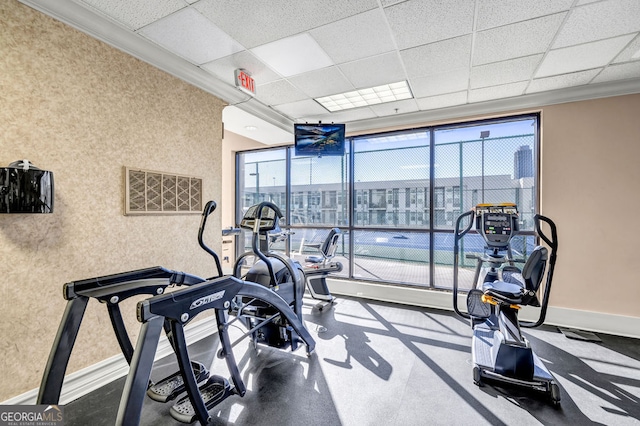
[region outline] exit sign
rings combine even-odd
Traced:
[[[255,80],[248,74],[246,70],[242,69],[235,69],[235,83],[238,88],[243,91],[255,97]]]

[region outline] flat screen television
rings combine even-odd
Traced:
[[[344,155],[345,149],[345,124],[329,124],[319,123],[315,124],[301,123],[296,123],[294,126],[294,132],[295,154],[301,156],[340,156]]]

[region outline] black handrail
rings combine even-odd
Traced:
[[[474,220],[470,218],[469,223],[463,231],[460,231],[460,225],[463,219],[468,216],[475,214],[474,210],[471,210],[459,216],[456,222],[454,241],[454,262],[453,269],[454,267],[453,288],[453,306],[456,313],[461,316],[467,319],[471,318],[469,314],[459,310],[458,305],[458,274],[459,252],[459,242],[462,237],[468,233],[473,225]]]
[[[215,211],[217,206],[215,201],[211,200],[206,204],[202,214],[201,222],[198,234],[198,241],[200,246],[208,253],[213,257],[215,261],[218,274],[218,277],[222,277],[223,273],[219,257],[215,252],[204,243],[203,236],[206,223],[208,216]]]
[[[259,248],[260,226],[262,219],[262,213],[265,207],[273,209],[276,215],[275,221],[276,221],[283,217],[281,210],[274,204],[270,202],[263,202],[258,205],[255,216],[254,223],[252,243],[252,250],[266,265],[268,269],[272,286],[277,286],[277,280],[271,263],[265,254],[261,252]]]
[[[531,328],[538,327],[544,323],[546,316],[550,292],[557,256],[557,250],[558,246],[557,237],[557,232],[555,223],[549,218],[540,214],[536,214],[534,217],[536,231],[540,238],[550,247],[551,251],[549,258],[549,268],[547,272],[547,276],[540,313],[538,320],[533,322],[520,321],[520,327]],[[547,223],[551,230],[551,239],[543,232],[540,225],[540,221]]]

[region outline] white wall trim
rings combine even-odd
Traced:
[[[440,291],[417,288],[387,285],[380,283],[331,279],[327,279],[327,283],[332,294],[349,296],[395,303],[446,310],[452,311],[452,293],[445,291]],[[640,338],[640,317],[635,317],[549,306],[547,312],[545,324],[635,338]],[[539,309],[524,307],[520,317],[525,320],[532,320],[537,319]],[[466,295],[459,295],[459,306],[463,309],[466,305]]]
[[[129,366],[123,355],[119,354],[65,376],[59,404],[65,405],[79,398],[128,374]],[[218,331],[214,316],[194,323],[185,328],[185,339],[190,342],[196,342]],[[36,388],[2,402],[0,405],[35,405],[39,389]],[[158,360],[167,356],[173,351],[166,337],[162,333],[154,360]]]

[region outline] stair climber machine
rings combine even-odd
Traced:
[[[480,204],[470,211],[463,214],[456,221],[454,245],[454,268],[453,301],[454,309],[457,314],[470,320],[473,331],[472,344],[473,379],[476,385],[481,386],[485,380],[502,382],[535,390],[546,394],[554,405],[560,402],[559,387],[553,376],[533,351],[529,342],[521,332],[522,327],[538,327],[544,323],[556,260],[557,244],[556,226],[552,220],[539,214],[534,215],[536,234],[550,247],[536,246],[525,262],[512,258],[511,241],[519,229],[517,205],[509,203],[495,204]],[[458,306],[458,277],[460,240],[470,231],[474,224],[477,232],[483,237],[486,251],[482,254],[467,254],[467,258],[477,260],[473,284],[477,287],[470,290],[467,295],[467,312],[462,312]],[[519,321],[518,314],[521,306],[540,307],[538,320],[534,322]],[[551,231],[551,239],[541,230],[541,222],[547,223]],[[548,264],[548,268],[544,290],[540,288]],[[469,223],[461,230],[461,225],[466,219]],[[521,270],[514,263],[525,263]],[[537,297],[542,292],[542,303]]]
[[[218,256],[204,244],[202,237],[207,217],[217,206],[211,201],[205,206],[199,232],[199,243],[215,260],[218,275],[207,280],[190,274],[156,267],[88,279],[64,284],[63,295],[68,302],[45,369],[37,400],[37,404],[58,404],[65,373],[88,301],[91,297],[106,304],[115,334],[124,356],[130,367],[125,383],[116,420],[117,425],[139,425],[145,394],[158,402],[166,402],[181,397],[169,411],[177,421],[188,423],[197,421],[205,425],[210,419],[209,410],[229,396],[246,394],[246,389],[232,351],[232,343],[228,332],[230,311],[234,311],[238,299],[252,299],[270,307],[293,331],[307,347],[307,354],[312,354],[316,343],[288,304],[274,292],[262,285],[223,275]],[[224,359],[231,375],[230,379],[210,374],[204,365],[190,359],[185,338],[184,327],[200,313],[214,309],[221,349],[217,355]],[[149,381],[159,340],[163,329],[177,357],[179,372],[155,383]],[[137,303],[137,318],[142,324],[135,350],[128,336],[119,306],[120,302],[134,295],[147,295],[154,296]],[[166,288],[180,285],[175,291],[165,293]],[[256,331],[251,329],[245,336]]]
[[[302,309],[305,284],[305,275],[301,266],[298,262],[269,249],[269,242],[283,233],[278,223],[283,215],[276,205],[270,202],[263,202],[249,208],[240,222],[240,228],[252,231],[252,250],[239,256],[234,267],[234,277],[261,284],[281,297],[290,307],[298,318],[302,321]],[[250,331],[254,346],[265,344],[275,347],[297,349],[300,339],[284,318],[268,304],[245,297],[238,297],[232,313],[242,320]],[[250,260],[254,260],[253,264],[247,269]]]
[[[321,312],[326,306],[334,304],[336,299],[330,292],[327,285],[326,280],[329,274],[334,273],[341,272],[343,268],[341,262],[333,261],[341,234],[340,228],[332,228],[322,243],[314,246],[318,249],[320,255],[310,255],[305,258],[304,273],[305,274],[307,287],[312,298],[320,301],[315,307]]]

